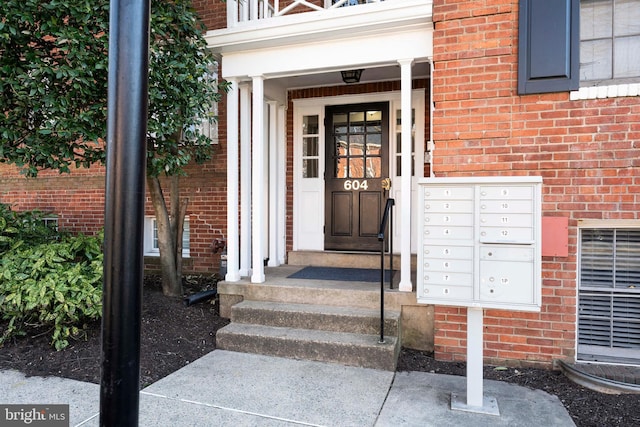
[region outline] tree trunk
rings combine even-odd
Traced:
[[[182,297],[182,239],[184,220],[188,199],[180,200],[179,193],[179,180],[177,176],[168,177],[170,188],[170,212],[165,200],[159,178],[155,177],[147,177],[148,187],[156,218],[158,237],[158,244],[162,277],[162,287],[164,295]]]

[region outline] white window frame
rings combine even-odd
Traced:
[[[640,96],[640,73],[636,76],[626,77],[622,78],[613,76],[613,68],[611,78],[598,80],[595,79],[589,80],[584,79],[582,65],[584,58],[581,58],[580,83],[580,89],[576,91],[571,92],[571,100],[577,100],[607,98],[635,96]],[[617,39],[640,36],[640,32],[637,34],[618,36],[614,33],[614,28],[612,28],[612,32],[610,37],[591,37],[585,40],[583,34],[580,35],[581,53],[583,44],[592,41],[610,39],[612,44]],[[611,52],[612,58],[610,58],[611,67],[615,67],[615,44],[613,44]],[[614,13],[611,25],[615,27],[615,15]],[[612,0],[612,8],[614,8],[616,0]],[[584,21],[583,15],[581,6],[581,21]],[[639,8],[640,6],[640,1],[637,1]]]
[[[144,256],[157,257],[159,256],[159,250],[157,244],[157,239],[155,238],[156,224],[156,220],[155,216],[145,216],[144,223]],[[185,216],[184,222],[183,239],[183,245],[182,256],[186,258],[190,257],[190,239],[191,235],[190,230],[190,221],[189,216]]]

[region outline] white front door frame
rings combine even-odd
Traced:
[[[399,203],[395,210],[407,211],[407,215],[395,215],[394,227],[401,239],[400,255],[406,261],[400,266],[406,273],[405,282],[400,281],[404,291],[411,291],[410,273],[412,246],[411,238],[412,234],[411,229],[415,227],[412,197],[402,200],[402,193],[416,193],[412,190],[417,179],[422,178],[424,173],[424,136],[425,89],[411,90],[409,83],[408,104],[403,104],[402,91],[301,99],[293,100],[294,109],[293,152],[294,195],[293,200],[293,250],[324,250],[324,174],[325,170],[324,139],[324,114],[325,106],[390,101],[390,128],[389,141],[390,146],[389,169],[391,177],[397,177],[396,158],[396,139],[397,129],[395,124],[398,119],[396,110],[405,111],[400,117],[409,117],[402,124],[402,134],[407,136],[403,138],[401,155],[402,171],[411,170],[411,141],[413,132],[416,145],[414,155],[416,177],[406,175],[395,180],[396,188],[392,187],[392,193]],[[319,139],[318,179],[302,179],[302,123],[304,115],[319,115]],[[412,133],[411,112],[415,108],[415,129]],[[410,277],[407,284],[406,277]]]

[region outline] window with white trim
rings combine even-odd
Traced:
[[[640,82],[640,15],[640,0],[581,0],[580,23],[580,74],[581,86],[596,86]]]
[[[580,228],[580,243],[578,287],[578,358],[584,360],[625,363],[636,363],[640,361],[640,227],[638,228]]]
[[[159,256],[158,231],[156,218],[151,216],[145,217],[144,230],[144,250],[145,256]],[[183,234],[182,239],[182,253],[184,257],[190,256],[190,226],[189,217],[187,216],[184,220]]]

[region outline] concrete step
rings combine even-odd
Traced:
[[[380,266],[380,253],[359,253],[337,252],[315,251],[289,251],[287,261],[288,265],[305,266],[320,266],[341,267],[378,269]],[[400,254],[395,254],[393,258],[393,264],[395,269],[400,269]],[[390,255],[385,253],[385,268],[389,268],[390,260]],[[412,267],[415,268],[416,256],[412,256]]]
[[[261,301],[245,300],[231,307],[231,322],[272,326],[297,328],[376,335],[380,333],[380,310],[352,307],[288,303],[268,301]],[[385,335],[397,336],[399,331],[400,313],[396,311],[385,311],[385,318],[384,331]]]
[[[363,334],[259,325],[254,324],[232,323],[217,331],[216,347],[225,350],[244,352],[297,359],[310,360],[384,370],[395,370],[400,347],[397,337],[385,337],[385,343],[379,343],[379,335]]]

